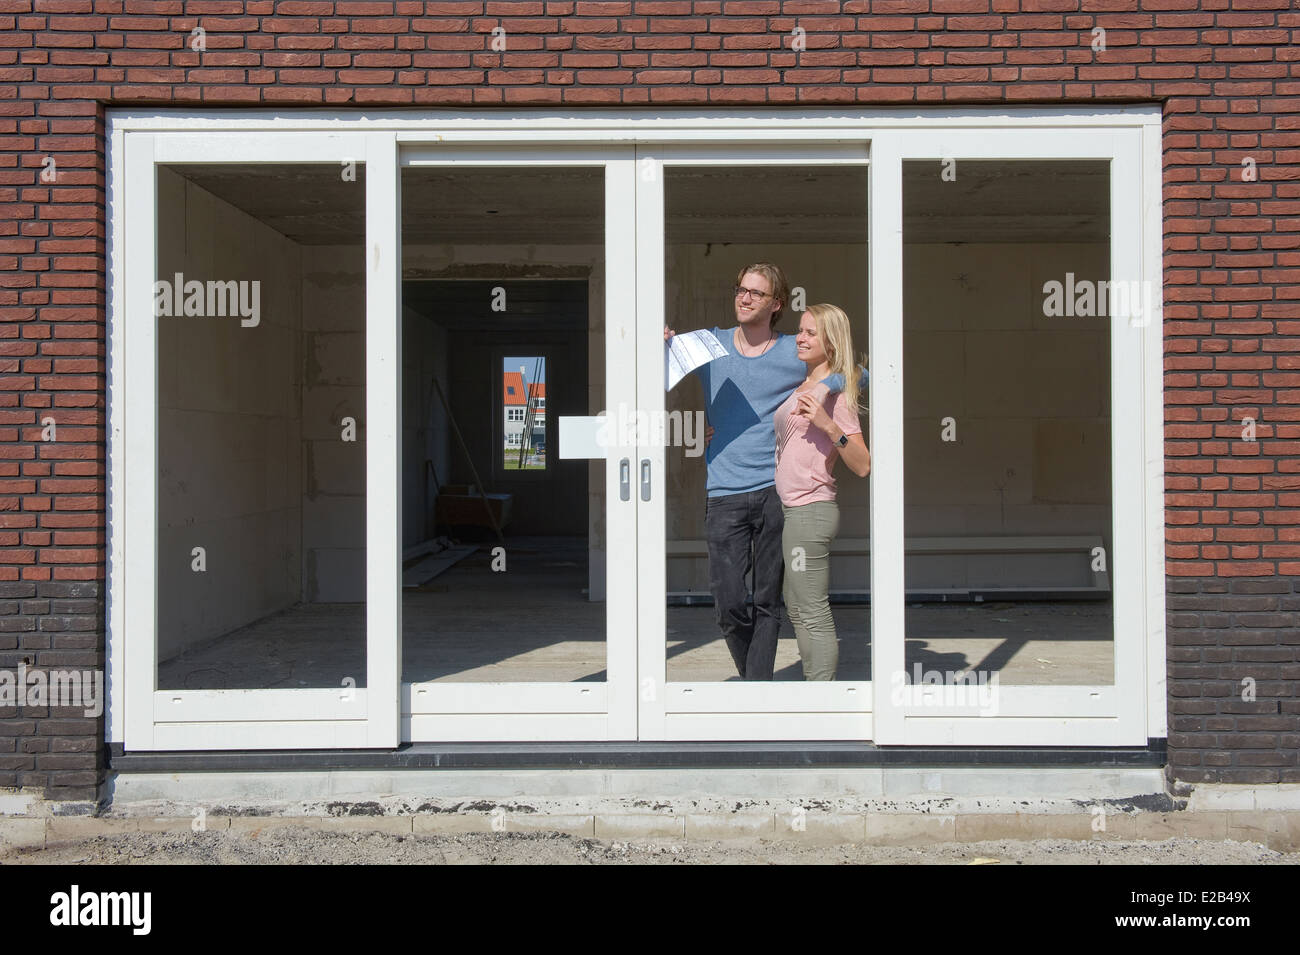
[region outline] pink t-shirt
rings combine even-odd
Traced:
[[[808,418],[793,413],[800,392],[796,391],[775,411],[776,452],[775,486],[782,503],[787,506],[797,506],[819,501],[834,501],[836,494],[836,482],[831,473],[839,456],[839,448],[825,432],[813,425]],[[861,428],[857,414],[848,404],[842,392],[831,396],[824,385],[816,384],[810,391],[818,397],[836,425],[847,435],[860,434]]]

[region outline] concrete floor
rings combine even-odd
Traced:
[[[605,604],[588,602],[585,541],[537,539],[510,543],[507,573],[492,573],[488,545],[417,590],[403,592],[403,680],[409,682],[564,682],[605,680]],[[1113,680],[1112,623],[1110,602],[1000,602],[909,605],[906,616],[907,671],[995,671],[1003,685],[1110,684]],[[348,677],[365,686],[364,604],[299,604],[168,660],[159,665],[160,689],[334,687]],[[669,607],[667,616],[668,678],[672,683],[735,680],[734,665],[715,625],[713,607]],[[841,648],[839,679],[870,680],[869,608],[863,604],[834,606]],[[777,680],[802,680],[797,644],[785,618],[777,658]]]

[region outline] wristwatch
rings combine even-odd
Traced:
[[[837,445],[841,448],[846,447],[848,443],[848,437],[846,433],[842,433],[840,437],[837,441]]]

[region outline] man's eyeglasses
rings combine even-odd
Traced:
[[[738,285],[733,288],[736,299],[742,299],[748,297],[760,303],[771,296],[771,293],[764,292],[759,290],[751,289]]]

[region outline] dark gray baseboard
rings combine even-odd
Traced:
[[[766,769],[910,766],[1009,768],[1050,767],[1163,767],[1166,762],[1166,739],[1153,738],[1143,747],[881,747],[865,743],[821,742],[539,743],[410,743],[393,750],[322,750],[127,752],[120,743],[109,744],[108,767],[113,772],[348,771],[407,769],[467,769],[762,768]]]

